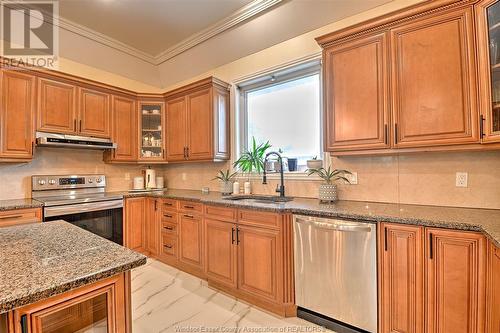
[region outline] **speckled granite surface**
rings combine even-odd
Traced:
[[[0,228],[0,313],[53,296],[78,287],[95,282],[142,265],[146,263],[146,257],[63,221],[32,224],[19,226]]]
[[[335,217],[376,222],[389,222],[437,227],[482,232],[500,247],[500,210],[461,208],[433,206],[381,203],[353,201],[339,201],[333,204],[320,204],[318,199],[296,198],[292,201],[284,203],[264,203],[247,200],[232,201],[226,200],[217,192],[212,192],[208,194],[203,194],[199,191],[187,190],[169,190],[165,191],[142,193],[133,193],[123,192],[124,197],[148,196],[186,200],[198,201],[209,204],[221,205],[231,207],[264,210],[323,217]]]
[[[33,208],[42,207],[43,205],[42,203],[34,199],[16,199],[12,200],[0,200],[0,211],[10,210],[14,209]]]

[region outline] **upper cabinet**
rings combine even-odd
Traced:
[[[165,157],[164,140],[165,142],[164,129],[165,120],[164,109],[164,102],[139,101],[139,128],[140,138],[139,146],[140,144],[139,159],[142,161],[164,161]]]
[[[18,71],[1,70],[0,75],[1,98],[0,107],[0,159],[27,160],[32,159],[33,125],[33,117],[35,101],[35,77]]]
[[[318,43],[323,47],[324,93],[324,133],[325,150],[335,155],[390,153],[405,151],[474,149],[496,148],[482,145],[480,117],[478,110],[478,83],[483,75],[477,71],[476,50],[487,49],[488,41],[476,43],[474,17],[474,8],[470,1],[442,2],[428,2],[317,38]],[[494,119],[493,104],[490,97],[488,103],[489,118]],[[484,125],[486,132],[495,126]],[[488,60],[488,76],[491,67]],[[482,12],[486,18],[486,8]]]
[[[84,88],[79,88],[79,126],[78,131],[81,135],[108,138],[111,136],[111,125],[110,127],[111,118],[110,107],[111,99],[109,94],[103,93],[95,90]]]
[[[217,79],[211,77],[167,93],[166,100],[166,121],[167,125],[166,142],[166,154],[168,162],[187,161],[203,161],[228,160],[230,155],[229,116],[229,85]]]
[[[138,130],[137,125],[137,104],[134,98],[116,95],[112,97],[112,105],[111,110],[112,118],[111,123],[112,137],[112,141],[117,144],[117,148],[113,150],[109,150],[105,152],[104,159],[107,162],[115,161],[116,162],[132,162],[137,161],[138,152],[137,145]]]
[[[389,147],[388,118],[388,86],[387,55],[388,51],[387,34],[382,32],[374,35],[352,40],[346,43],[324,48],[324,103],[327,109],[324,116],[325,138],[324,142],[326,151],[333,151],[356,148],[357,149],[382,148]]]
[[[402,25],[391,30],[392,53],[391,57],[392,79],[392,106],[394,118],[395,147],[412,147],[461,144],[479,142],[478,127],[478,116],[476,104],[475,52],[474,44],[472,8],[468,7],[447,13],[440,13]]]
[[[65,134],[73,134],[77,132],[77,118],[76,109],[77,95],[77,89],[75,85],[47,79],[43,78],[38,78],[38,94],[37,117],[37,130],[40,131]]]
[[[37,131],[65,134],[71,134],[104,138],[110,138],[111,134],[111,128],[110,95],[104,92],[90,88],[78,87],[75,84],[51,80],[44,78],[38,78]]]
[[[480,1],[475,9],[477,26],[477,38],[479,46],[478,50],[479,74],[482,80],[479,86],[480,98],[481,124],[482,133],[481,134],[483,142],[500,142],[500,3],[495,0]]]

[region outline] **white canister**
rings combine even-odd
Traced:
[[[133,189],[136,190],[140,190],[144,189],[144,178],[142,177],[134,177],[133,180]]]
[[[158,176],[160,177],[156,177],[156,188],[161,189],[165,188],[164,187],[164,177]]]
[[[247,195],[252,193],[251,188],[251,183],[248,181],[247,180],[244,184],[244,194],[246,194]]]
[[[240,185],[238,181],[235,181],[233,184],[233,194],[237,195],[238,194],[240,193]]]

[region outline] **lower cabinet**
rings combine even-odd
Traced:
[[[27,208],[25,209],[18,209],[12,210],[0,211],[0,227],[6,227],[11,226],[31,223],[38,222],[42,221],[42,208]]]
[[[418,332],[470,333],[483,332],[485,325],[485,310],[486,240],[484,236],[478,233],[382,223],[380,227],[380,271],[380,314],[380,332],[420,333]]]
[[[181,213],[178,218],[179,230],[179,236],[178,234],[179,244],[178,259],[180,263],[187,266],[189,271],[197,275],[204,274],[203,242],[203,218],[199,215],[188,213]],[[196,274],[198,270],[200,274]]]
[[[207,278],[216,282],[232,288],[237,288],[237,251],[236,236],[237,228],[234,223],[214,220],[215,219],[205,218],[205,243],[206,271]]]
[[[144,247],[148,254],[153,257],[157,257],[159,253],[160,239],[160,232],[161,214],[161,209],[160,205],[161,199],[153,198],[148,198],[146,202],[146,215],[145,224]]]
[[[100,331],[122,333],[131,332],[131,317],[126,305],[130,303],[130,272],[126,272],[90,285],[79,288],[14,310],[11,316],[14,329],[12,333],[29,332],[33,333],[66,332],[90,332]]]
[[[487,320],[486,333],[495,333],[500,332],[500,248],[496,247],[490,242],[488,252],[488,256],[489,268],[487,276],[488,276],[487,293]]]
[[[146,216],[146,204],[147,198],[140,197],[138,198],[128,198],[125,200],[124,229],[124,245],[129,248],[140,252],[144,252],[144,232]]]

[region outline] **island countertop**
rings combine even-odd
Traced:
[[[0,228],[0,314],[25,305],[95,282],[142,265],[146,263],[146,257],[66,222],[62,221],[55,221],[46,223],[36,223],[18,226]]]

